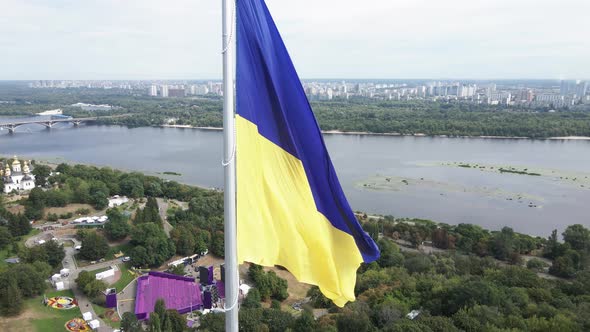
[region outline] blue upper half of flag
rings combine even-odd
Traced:
[[[237,61],[236,84],[236,106],[237,114],[257,126],[259,134],[301,161],[318,211],[336,228],[352,236],[365,262],[376,260],[379,256],[379,251],[375,243],[361,227],[347,201],[340,184],[326,148],[322,135],[293,64],[266,5],[263,0],[237,0]]]

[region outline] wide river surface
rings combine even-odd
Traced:
[[[590,141],[535,140],[341,135],[324,135],[325,140],[342,185],[353,209],[376,214],[388,214],[398,217],[416,217],[454,224],[464,222],[473,223],[495,231],[506,225],[520,232],[546,237],[555,228],[561,232],[569,225],[578,223],[590,226]],[[6,156],[16,155],[59,162],[63,160],[155,174],[167,171],[182,174],[167,177],[188,184],[219,188],[223,186],[222,157],[222,133],[218,131],[168,128],[129,128],[117,126],[75,126],[60,124],[50,130],[37,125],[20,126],[13,135],[6,130],[0,131],[0,154]],[[519,169],[538,169],[553,176],[535,176],[495,172],[500,166],[513,166]],[[486,169],[458,167],[458,162],[485,165]]]

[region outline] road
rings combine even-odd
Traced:
[[[160,216],[163,221],[163,226],[164,230],[168,237],[170,237],[170,232],[173,228],[173,226],[172,225],[168,223],[167,218],[168,202],[166,201],[162,198],[157,198],[158,208],[159,206],[159,212]]]
[[[75,248],[70,247],[65,248],[66,255],[63,261],[62,260],[64,266],[70,269],[70,274],[68,277],[69,284],[78,302],[82,314],[83,313],[88,311],[92,313],[94,319],[98,319],[100,323],[100,326],[97,331],[100,332],[110,332],[114,330],[106,324],[95,312],[90,301],[87,296],[83,294],[81,290],[77,286],[75,280],[81,271],[87,270],[88,271],[107,267],[120,262],[116,260],[107,261],[87,266],[79,269],[74,258],[76,252]]]

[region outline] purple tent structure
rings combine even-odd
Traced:
[[[217,282],[216,280],[216,287],[218,291],[219,298],[224,299],[225,299],[225,288],[224,281],[222,281],[218,280]]]
[[[192,310],[197,310],[202,308],[203,304],[200,287],[193,278],[184,277],[166,273],[156,272],[149,272],[149,274],[138,278],[135,306],[135,315],[139,320],[148,319],[151,312],[153,312],[155,304],[158,299],[164,299],[167,309],[176,309],[181,315]]]
[[[207,309],[211,309],[212,307],[212,294],[210,290],[205,290],[204,293],[204,308]]]
[[[108,308],[116,308],[117,306],[117,296],[116,289],[114,288],[109,288],[111,289],[107,289],[105,296],[106,296],[106,305],[104,305]]]
[[[208,285],[209,285],[213,284],[214,278],[214,268],[215,267],[212,266],[208,267]]]

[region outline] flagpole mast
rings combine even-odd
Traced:
[[[236,212],[236,185],[234,111],[234,89],[235,47],[235,40],[233,31],[235,16],[235,0],[222,0],[222,18],[223,76],[223,94],[224,98],[223,107],[224,149],[224,188],[225,266],[225,300],[226,304],[225,331],[230,332],[238,332],[238,307],[237,305],[239,281],[237,257]]]

